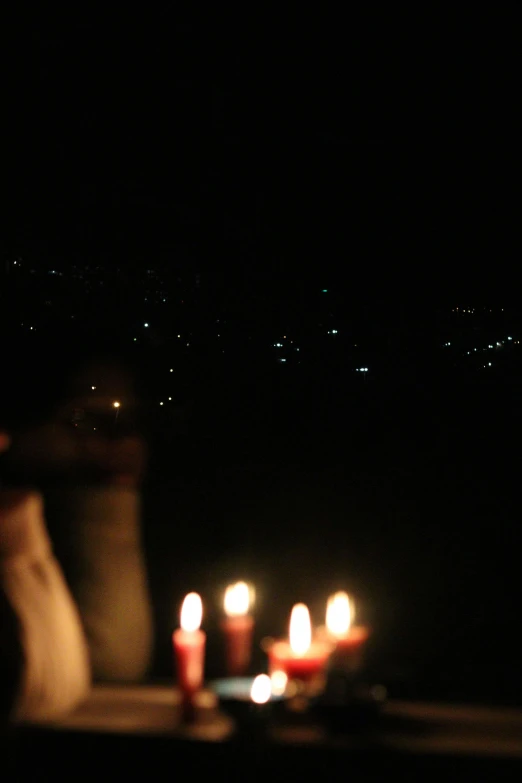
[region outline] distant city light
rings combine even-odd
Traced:
[[[133,341],[137,341],[137,338],[133,338]]]
[[[489,361],[488,366],[492,366],[492,363],[490,362]]]
[[[511,337],[509,335],[507,339],[510,341],[514,338]]]
[[[287,361],[286,358],[279,358],[279,362],[284,363]]]
[[[94,386],[91,386],[92,391],[93,390],[96,390],[96,386],[92,385]]]
[[[121,407],[121,403],[119,401],[115,401],[114,403],[113,401],[113,406],[115,409],[119,409]]]
[[[168,400],[171,401],[172,401],[172,397],[168,397]]]
[[[178,339],[182,337],[181,336],[179,333],[177,336]]]
[[[328,289],[323,289],[322,291],[323,293],[327,293],[328,291]]]
[[[164,403],[162,401],[159,403],[161,407],[162,405],[163,407]]]
[[[173,368],[171,368],[170,370],[171,374],[173,372]]]
[[[273,345],[275,346],[273,347],[281,348],[279,347],[283,347],[283,344],[279,343],[277,343]]]
[[[147,328],[149,327],[149,323],[144,323],[144,327]]]

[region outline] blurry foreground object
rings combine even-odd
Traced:
[[[146,465],[146,445],[136,429],[136,399],[130,374],[115,361],[105,359],[83,363],[77,371],[64,379],[51,410],[40,421],[23,423],[12,434],[11,448],[5,457],[6,476],[13,484],[37,486],[44,494],[48,527],[55,551],[80,612],[87,638],[94,678],[102,680],[135,681],[146,674],[151,655],[152,641],[152,617],[141,538],[141,499],[139,489]]]
[[[152,613],[148,589],[146,568],[141,541],[141,498],[135,488],[120,486],[90,486],[55,487],[47,494],[53,533],[66,576],[80,611],[88,641],[94,679],[114,681],[137,681],[146,675],[151,657],[153,640]]]
[[[14,721],[45,719],[60,715],[74,707],[87,696],[90,684],[90,670],[87,646],[79,615],[68,589],[59,565],[54,556],[43,518],[42,500],[38,494],[21,491],[2,491],[0,495],[0,582],[3,602],[7,601],[18,622],[2,629],[0,685],[2,692],[12,688],[12,683],[4,681],[13,671],[13,658],[18,658],[18,682],[12,692],[9,716]]]

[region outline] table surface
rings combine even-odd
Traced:
[[[412,754],[515,758],[522,758],[522,711],[515,709],[398,701],[386,702],[382,710],[382,719],[369,734],[338,734],[332,737],[322,725],[303,721],[302,725],[280,722],[270,727],[270,739],[274,744],[318,746],[359,750],[371,745],[372,749]],[[53,731],[143,736],[173,737],[215,743],[221,743],[234,738],[235,722],[226,715],[207,709],[208,714],[195,726],[183,727],[180,721],[180,699],[174,688],[162,686],[98,686],[94,687],[89,699],[73,713],[61,719],[38,724],[38,727]]]

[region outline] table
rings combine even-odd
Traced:
[[[81,768],[102,780],[126,769],[145,774],[164,769],[173,773],[179,764],[200,774],[215,775],[218,770],[226,771],[228,780],[279,779],[293,780],[300,769],[306,775],[305,780],[315,773],[324,776],[324,769],[350,771],[362,780],[382,779],[382,775],[396,774],[402,779],[420,780],[429,770],[430,776],[443,774],[446,779],[498,779],[522,775],[522,710],[398,701],[390,701],[383,708],[382,721],[367,733],[331,736],[322,726],[312,723],[298,725],[282,722],[271,728],[268,738],[261,743],[247,743],[235,730],[234,722],[225,715],[207,716],[198,727],[181,728],[179,717],[179,698],[170,686],[95,686],[88,700],[72,714],[62,719],[23,727],[18,736],[18,763],[37,757],[55,770],[59,768],[71,778],[71,769],[64,768],[63,759],[72,755],[81,763]]]

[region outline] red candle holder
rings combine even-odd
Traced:
[[[283,671],[290,681],[299,682],[304,686],[303,690],[309,694],[320,689],[324,678],[324,673],[331,650],[331,644],[326,640],[312,640],[312,632],[309,612],[307,607],[303,604],[298,604],[293,607],[290,621],[289,640],[279,640],[271,642],[266,649],[269,660],[269,669],[271,674],[277,671]]]
[[[299,680],[306,683],[315,679],[323,674],[327,664],[331,650],[331,645],[321,642],[313,642],[305,653],[301,655],[296,655],[288,641],[280,640],[275,642],[268,648],[269,667],[270,675],[277,671],[283,671],[287,676],[289,680]]]

